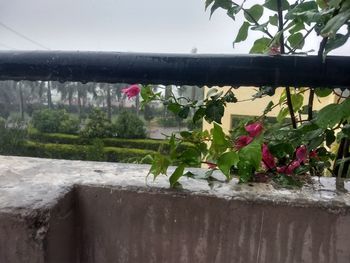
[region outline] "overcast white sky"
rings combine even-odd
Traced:
[[[238,17],[236,24],[223,12],[217,11],[209,21],[209,12],[204,11],[204,0],[141,0],[137,1],[125,0],[0,0],[0,22],[52,50],[91,50],[114,51],[154,52],[189,53],[192,48],[196,47],[199,53],[248,53],[254,38],[259,37],[263,33],[256,33],[247,43],[238,44],[232,49],[232,43],[242,22]],[[42,48],[18,36],[0,24],[0,49],[41,50]],[[338,51],[337,54],[350,55],[350,45],[348,42],[345,47]],[[319,40],[315,37],[306,49],[317,49]],[[250,0],[252,5],[260,0]]]

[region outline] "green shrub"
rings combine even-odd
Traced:
[[[77,135],[72,134],[52,133],[41,133],[37,131],[33,130],[29,130],[29,139],[44,143],[49,143],[66,144],[81,145],[90,144],[90,143],[89,139],[83,138]]]
[[[6,120],[4,118],[0,117],[0,130],[5,129],[6,124]]]
[[[110,123],[108,119],[106,114],[101,110],[97,108],[94,108],[90,113],[87,122],[85,126],[82,130],[80,134],[83,138],[101,138],[112,137],[115,133],[115,126]]]
[[[88,148],[87,146],[78,145],[60,144],[56,144],[50,143],[46,144],[30,141],[26,141],[21,148],[20,155],[33,157],[52,158],[60,159],[77,160],[86,160]]]
[[[169,149],[169,143],[167,140],[145,139],[135,139],[113,138],[103,138],[102,141],[105,147],[129,148],[130,149],[141,149],[155,151],[159,151],[164,153],[168,153]],[[79,137],[78,135],[67,134],[51,133],[40,133],[36,131],[31,129],[29,133],[29,139],[44,143],[70,144],[75,145],[91,145],[95,142],[92,139]],[[180,146],[180,150],[193,146],[188,143],[184,143]]]
[[[117,147],[105,147],[104,150],[106,160],[110,162],[134,162],[135,159],[139,160],[143,159],[146,155],[152,155],[156,153],[157,152],[152,151],[137,149],[115,148]]]
[[[158,124],[163,127],[180,127],[185,125],[183,119],[182,119],[178,117],[169,116],[167,117],[162,117],[157,120]]]
[[[104,149],[104,145],[102,140],[100,139],[94,139],[91,146],[90,144],[88,147],[87,156],[87,160],[96,161],[103,161],[105,160]]]
[[[64,110],[43,109],[35,112],[34,111],[31,123],[34,128],[41,132],[46,133],[56,133],[60,132],[65,133],[77,133],[79,126],[79,120],[71,116]]]
[[[140,119],[134,114],[133,113],[124,111],[118,117],[116,123],[116,129],[117,137],[122,138],[145,138],[146,136],[146,131],[144,125],[144,124],[141,119]]]
[[[45,144],[32,141],[24,141],[19,148],[18,155],[31,157],[54,158],[58,159],[79,160],[98,161],[105,160],[111,162],[127,162],[132,159],[136,159],[141,160],[147,155],[151,154],[151,155],[155,154],[155,151],[151,151],[138,149],[129,149],[113,147],[104,147],[101,154],[101,142],[95,142],[93,146],[79,145],[55,144],[49,143]]]
[[[169,147],[168,141],[162,140],[142,139],[133,139],[113,138],[104,138],[103,141],[105,146],[108,147],[129,148],[142,149],[156,151],[162,150],[163,151],[168,151]]]
[[[22,143],[26,140],[27,136],[27,130],[22,127],[22,123],[13,123],[11,128],[6,127],[6,123],[4,119],[0,118],[0,153],[10,155],[17,154],[19,148]]]

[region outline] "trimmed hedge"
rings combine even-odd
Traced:
[[[105,147],[129,148],[130,149],[141,149],[155,151],[160,151],[166,154],[169,150],[169,144],[167,140],[145,139],[133,139],[111,138],[100,139],[103,141]],[[73,145],[91,145],[93,141],[92,139],[81,138],[81,137],[77,135],[54,133],[42,133],[31,131],[29,135],[29,139],[44,143],[70,144]],[[180,150],[184,150],[188,147],[192,147],[190,143],[181,145]]]
[[[87,139],[79,137],[78,135],[67,134],[55,133],[45,133],[35,132],[31,131],[29,134],[29,138],[32,140],[37,141],[43,143],[51,143],[62,144],[83,145],[87,145],[92,143],[92,140]]]
[[[92,146],[84,145],[59,144],[49,143],[40,143],[32,141],[25,141],[19,149],[18,155],[33,157],[52,158],[58,159],[79,160],[89,160],[88,157],[89,152]],[[126,162],[133,161],[136,159],[140,160],[148,154],[152,154],[156,153],[153,151],[137,149],[129,149],[113,147],[106,147],[103,149],[104,159],[100,161],[117,162]]]

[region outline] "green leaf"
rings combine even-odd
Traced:
[[[250,182],[253,176],[254,171],[254,167],[248,162],[242,161],[240,161],[237,166],[238,170],[239,180],[240,183],[245,183]]]
[[[204,117],[205,113],[205,108],[200,108],[194,113],[193,118],[193,123],[195,123]]]
[[[320,126],[322,128],[331,128],[342,121],[345,120],[349,119],[350,115],[350,99],[347,99],[340,104],[330,104],[321,109],[318,113],[316,119],[316,124]]]
[[[227,178],[230,179],[231,175],[230,174],[230,170],[232,166],[236,166],[239,160],[239,156],[238,156],[237,152],[226,152],[220,156],[217,163],[218,167]]]
[[[248,30],[250,25],[249,23],[245,21],[239,30],[239,31],[234,42],[235,43],[242,42],[240,41],[245,41],[247,38],[248,34]]]
[[[265,7],[273,11],[277,11],[277,0],[266,0],[264,4],[262,5]],[[287,0],[281,0],[282,6],[282,10],[287,10],[289,7],[290,6]]]
[[[293,34],[288,37],[287,40],[290,44],[290,46],[294,49],[302,49],[305,43],[304,37],[302,33],[298,32],[298,33]]]
[[[261,18],[263,14],[263,9],[264,9],[261,5],[255,4],[257,5],[254,5],[250,8],[244,12],[244,17],[245,15],[246,20],[252,23],[254,23],[258,22],[260,18]]]
[[[177,115],[181,110],[181,105],[177,103],[169,103],[167,107],[167,109]]]
[[[263,37],[259,39],[254,42],[253,46],[249,52],[249,53],[256,54],[262,54],[266,52],[269,48],[269,45],[271,41],[271,39]]]
[[[326,139],[326,143],[327,147],[330,147],[331,145],[335,140],[336,139],[334,131],[332,130],[327,129],[326,131],[325,129]]]
[[[174,187],[180,178],[182,176],[183,176],[185,165],[181,164],[183,165],[178,166],[170,177],[169,180],[171,188],[172,187]]]
[[[274,103],[271,101],[270,101],[264,110],[264,114],[266,114],[271,111],[273,106],[274,106]]]
[[[224,96],[224,100],[229,103],[236,103],[238,101],[236,97],[235,98],[235,94],[231,91],[230,91]]]
[[[315,90],[315,94],[319,97],[326,97],[332,93],[332,89],[328,88],[327,88],[321,87],[323,88],[316,88]]]
[[[184,119],[187,118],[190,111],[190,107],[189,106],[185,106],[183,107],[182,107],[180,111],[179,110],[178,115],[179,117]]]
[[[282,123],[288,114],[289,112],[288,108],[282,108],[279,112],[276,118],[279,123]]]
[[[222,102],[220,101],[209,101],[207,105],[205,111],[205,120],[209,122],[210,123],[214,121],[220,124],[221,124],[221,120],[224,114],[224,106]]]
[[[215,1],[213,0],[206,0],[205,3],[205,9],[206,9]]]
[[[153,159],[153,163],[152,163],[151,167],[147,176],[150,174],[153,174],[154,176],[154,180],[160,174],[166,174],[166,172],[171,162],[170,162],[169,158],[160,154],[156,154]]]
[[[269,23],[274,26],[278,26],[278,15],[276,14],[272,16],[269,16]]]
[[[211,133],[213,136],[212,145],[221,146],[226,147],[227,149],[228,143],[228,142],[225,137],[226,137],[224,132],[223,131],[222,127],[216,123],[214,123],[214,125],[212,129],[211,128]]]
[[[320,8],[323,9],[327,8],[327,2],[326,1],[328,0],[316,0],[317,3]]]
[[[340,114],[336,114],[339,106],[336,104],[330,104],[326,106],[319,111],[316,118],[316,123],[319,127],[324,128],[328,128],[328,127],[332,128],[335,124],[339,123],[342,118],[343,117],[338,115]]]
[[[228,147],[230,147],[230,143],[226,138],[226,136],[222,129],[222,127],[216,123],[214,123],[214,125],[212,129],[211,130],[212,138],[212,142],[210,148],[210,152],[212,156],[215,159],[227,150]]]
[[[258,169],[260,166],[262,158],[261,147],[261,142],[260,144],[259,140],[255,139],[255,140],[246,146],[242,148],[239,152],[239,160],[244,162],[248,162],[253,168]]]
[[[338,48],[344,45],[347,41],[349,37],[349,33],[345,35],[341,34],[336,34],[333,38],[329,38],[326,44],[324,53],[325,55],[332,51],[333,50]]]
[[[296,112],[300,110],[303,104],[303,102],[304,98],[302,94],[292,94],[291,97],[293,109],[294,112]]]
[[[297,22],[299,23],[295,23],[295,25],[288,31],[292,34],[294,34],[304,29],[305,29],[304,23],[302,22]]]
[[[269,146],[269,149],[272,155],[280,159],[286,157],[287,155],[292,156],[294,152],[294,148],[292,144],[285,142],[283,142],[281,143],[270,144]]]
[[[185,164],[189,166],[196,166],[200,165],[200,161],[201,153],[197,148],[188,148],[182,153],[181,154],[178,159],[180,160],[182,164]]]
[[[325,26],[321,31],[321,35],[324,37],[331,37],[335,36],[337,32],[350,18],[350,9],[348,9],[343,12],[342,12],[335,16],[330,19]]]
[[[232,6],[231,8],[227,9],[227,15],[233,19],[234,21],[235,19],[235,17],[237,13],[241,10],[241,6],[234,6],[236,5]]]

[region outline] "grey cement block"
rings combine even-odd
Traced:
[[[203,181],[198,181],[188,178],[182,180],[183,190],[170,190],[166,178],[161,177],[155,182],[145,183],[145,177],[150,166],[27,158],[0,156],[0,262],[55,262],[107,262],[221,262],[298,263],[302,262],[323,263],[350,263],[350,181],[337,181],[333,178],[322,178],[321,183],[299,190],[274,189],[268,185],[238,185],[235,180],[227,184],[216,183],[210,187]]]

